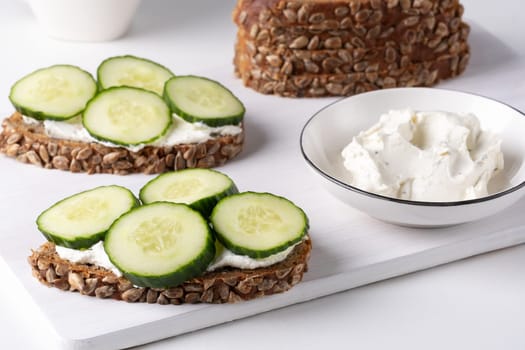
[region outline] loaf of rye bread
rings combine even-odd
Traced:
[[[285,260],[268,267],[253,269],[243,269],[224,267],[189,280],[178,286],[170,288],[154,288],[133,286],[131,282],[124,277],[119,277],[107,269],[87,264],[77,264],[61,258],[56,252],[54,243],[49,242],[45,243],[32,253],[28,260],[34,275],[40,282],[50,287],[54,287],[66,291],[78,292],[83,295],[122,300],[129,302],[142,302],[164,304],[201,303],[233,303],[256,298],[286,291],[301,281],[306,270],[311,250],[311,240],[308,238],[297,245]]]
[[[47,136],[41,124],[31,124],[24,123],[21,113],[16,112],[3,121],[0,136],[0,152],[19,161],[50,169],[57,169],[75,172],[85,172],[89,174],[102,173],[124,175],[132,173],[141,173],[150,174],[195,167],[208,168],[222,165],[227,161],[240,153],[244,142],[244,128],[241,133],[234,136],[226,135],[219,135],[205,142],[161,147],[153,146],[147,146],[140,150],[135,152],[119,147],[110,147],[97,143],[90,143],[52,138]]]
[[[290,97],[348,95],[380,88],[403,86],[432,86],[440,80],[456,76],[464,71],[470,57],[468,42],[469,26],[462,21],[463,7],[457,0],[446,1],[428,0],[401,1],[373,0],[339,0],[335,1],[313,0],[239,0],[232,16],[239,27],[235,49],[234,65],[236,74],[246,85],[262,93],[277,94]]]

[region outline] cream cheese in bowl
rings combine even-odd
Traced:
[[[300,144],[303,157],[314,175],[312,179],[341,201],[353,208],[383,221],[405,226],[420,227],[440,227],[470,222],[488,217],[508,208],[525,196],[525,114],[503,103],[485,97],[463,92],[433,88],[396,88],[363,93],[339,100],[321,109],[307,121],[301,133]],[[397,109],[397,122],[380,123],[379,129],[393,129],[395,136],[386,136],[374,128],[379,116]],[[353,175],[345,165],[353,156],[358,169],[368,175],[354,183]],[[415,111],[446,111],[429,113],[439,117],[429,122]],[[365,145],[368,149],[386,151],[380,158],[366,150],[363,160],[357,157],[360,152],[365,152]],[[395,158],[398,162],[390,172],[385,171],[385,164]],[[416,165],[415,160],[426,156],[427,151],[431,153],[431,157],[423,161],[424,165]],[[445,199],[445,192],[451,192],[453,187],[456,199]],[[355,149],[347,147],[354,137],[359,139]],[[457,124],[451,115],[461,115],[461,125],[451,126]],[[469,114],[476,116],[478,124]],[[413,110],[405,110],[409,105]],[[504,157],[504,168],[501,161]]]
[[[408,200],[437,202],[469,200],[488,195],[488,183],[499,170],[503,169],[503,155],[501,151],[501,139],[494,133],[481,130],[479,120],[472,114],[462,114],[440,111],[415,111],[411,109],[390,110],[381,116],[379,121],[370,128],[359,133],[342,151],[345,167],[349,172],[350,184],[363,190],[386,196]]]

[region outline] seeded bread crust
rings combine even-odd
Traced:
[[[129,302],[139,302],[156,303],[164,305],[170,304],[197,303],[234,303],[273,294],[285,292],[301,281],[306,270],[312,246],[311,240],[307,239],[295,247],[288,257],[283,261],[268,267],[249,270],[233,268],[222,268],[199,277],[191,279],[176,287],[166,289],[160,288],[134,287],[130,281],[123,277],[118,277],[112,272],[103,268],[86,264],[76,264],[61,258],[57,254],[53,243],[47,242],[34,251],[28,259],[34,277],[47,286],[56,288],[66,291],[78,292],[83,295],[114,299]]]
[[[457,76],[465,70],[470,58],[468,39],[470,27],[462,21],[463,7],[458,0],[338,0],[334,1],[316,0],[239,0],[233,12],[233,20],[238,26],[234,63],[236,75],[242,79],[244,84],[262,93],[296,97],[346,96],[376,89],[409,86],[433,86],[441,80]]]
[[[74,172],[85,172],[89,174],[100,173],[123,175],[134,173],[152,174],[187,168],[209,168],[222,165],[239,154],[242,149],[244,141],[244,128],[240,134],[233,136],[218,136],[203,143],[183,144],[172,146],[160,147],[148,146],[137,152],[133,152],[119,147],[109,147],[96,143],[89,143],[51,138],[46,135],[42,126],[34,126],[24,123],[20,113],[16,112],[2,122],[2,130],[0,134],[0,152],[21,162],[31,164],[49,169],[56,169]]]

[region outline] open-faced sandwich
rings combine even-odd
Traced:
[[[38,228],[48,240],[29,257],[34,276],[46,285],[86,295],[127,301],[166,304],[197,303],[230,303],[286,291],[302,280],[311,251],[311,241],[308,234],[308,220],[304,212],[289,200],[269,193],[239,192],[231,179],[226,175],[210,169],[187,169],[181,171],[162,174],[142,187],[138,200],[129,189],[115,185],[99,187],[65,198],[41,213],[37,220]]]
[[[148,174],[187,168],[208,168],[221,165],[238,154],[242,149],[244,138],[243,118],[245,113],[245,107],[231,92],[218,82],[198,76],[176,76],[167,68],[149,60],[132,56],[119,56],[106,59],[97,68],[97,81],[87,72],[75,66],[67,65],[56,65],[35,71],[19,80],[12,86],[9,98],[17,112],[4,120],[0,137],[0,152],[25,163],[75,172],[125,174],[142,172]]]

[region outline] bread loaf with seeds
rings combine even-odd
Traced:
[[[2,122],[2,130],[0,134],[0,152],[19,161],[50,169],[56,169],[74,172],[85,172],[89,174],[102,173],[124,175],[135,173],[141,173],[150,174],[195,167],[208,168],[222,165],[227,161],[236,156],[241,152],[244,142],[244,128],[240,123],[241,133],[234,135],[218,135],[204,142],[198,143],[177,144],[173,146],[147,146],[138,151],[133,151],[120,147],[112,147],[97,143],[89,143],[49,137],[41,124],[27,124],[20,113],[16,112]]]
[[[67,291],[78,292],[83,295],[101,298],[109,298],[131,302],[142,302],[164,304],[203,303],[233,303],[273,294],[285,292],[301,281],[306,270],[312,246],[310,239],[305,239],[295,247],[285,260],[270,266],[251,270],[225,267],[192,279],[172,288],[159,288],[137,287],[124,277],[118,277],[112,272],[103,268],[86,264],[77,264],[61,258],[56,252],[54,243],[49,242],[45,243],[31,254],[28,260],[35,278],[45,285]]]
[[[379,88],[401,86],[432,86],[441,80],[456,76],[464,71],[469,61],[470,51],[468,44],[469,26],[462,21],[463,7],[457,0],[339,0],[335,1],[315,0],[239,0],[233,14],[234,22],[239,26],[235,51],[234,63],[236,75],[242,79],[245,85],[263,93],[294,97],[311,97],[348,95]],[[342,85],[330,81],[330,75]]]

